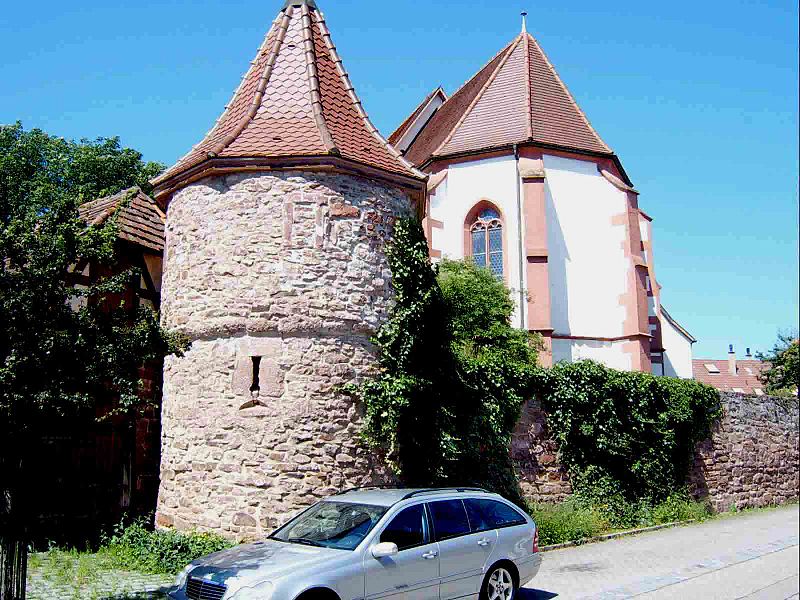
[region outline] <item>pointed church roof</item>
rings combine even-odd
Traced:
[[[592,127],[533,36],[524,30],[442,105],[404,155],[418,167],[437,157],[465,154],[523,143],[536,143],[553,147],[596,154],[614,155]]]
[[[220,167],[233,168],[275,163],[284,166],[301,166],[320,163],[350,166],[357,170],[365,166],[368,173],[377,172],[419,181],[425,177],[388,144],[368,118],[343,66],[321,13],[313,0],[288,0],[273,23],[248,71],[227,107],[205,138],[173,166],[153,181],[156,194],[164,193],[204,171]]]

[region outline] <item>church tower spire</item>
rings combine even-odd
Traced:
[[[425,177],[388,144],[368,118],[333,43],[323,15],[314,0],[288,0],[279,12],[234,96],[209,133],[186,155],[153,182],[156,196],[167,195],[210,169],[229,171],[256,165],[305,166],[336,164],[338,168],[365,171],[418,188]]]
[[[307,503],[315,490],[331,490],[386,481],[381,464],[359,443],[360,413],[354,399],[341,392],[341,385],[360,380],[379,366],[371,339],[394,303],[386,250],[398,218],[409,217],[424,197],[426,179],[391,147],[369,121],[343,66],[316,0],[291,0],[282,7],[229,105],[203,140],[155,182],[155,195],[167,207],[161,312],[163,326],[186,336],[192,346],[182,357],[170,357],[165,363],[162,420],[162,463],[157,520],[160,526],[208,529],[234,536],[259,538]]]

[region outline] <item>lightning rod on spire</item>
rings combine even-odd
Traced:
[[[522,32],[525,33],[527,32],[527,18],[528,14],[527,11],[523,11],[522,13],[521,11],[522,21]]]

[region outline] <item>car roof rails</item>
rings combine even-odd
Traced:
[[[342,495],[351,492],[359,491],[364,490],[372,490],[395,489],[401,489],[401,486],[397,485],[379,485],[374,485],[358,486],[345,489],[339,491],[334,495]]]
[[[414,490],[406,494],[401,500],[408,499],[415,496],[431,493],[458,492],[471,492],[490,493],[486,489],[478,487],[443,487],[441,488],[431,488]]]

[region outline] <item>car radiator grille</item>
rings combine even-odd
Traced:
[[[186,587],[186,594],[190,600],[221,600],[227,590],[227,586],[220,584],[196,578],[189,577]]]

